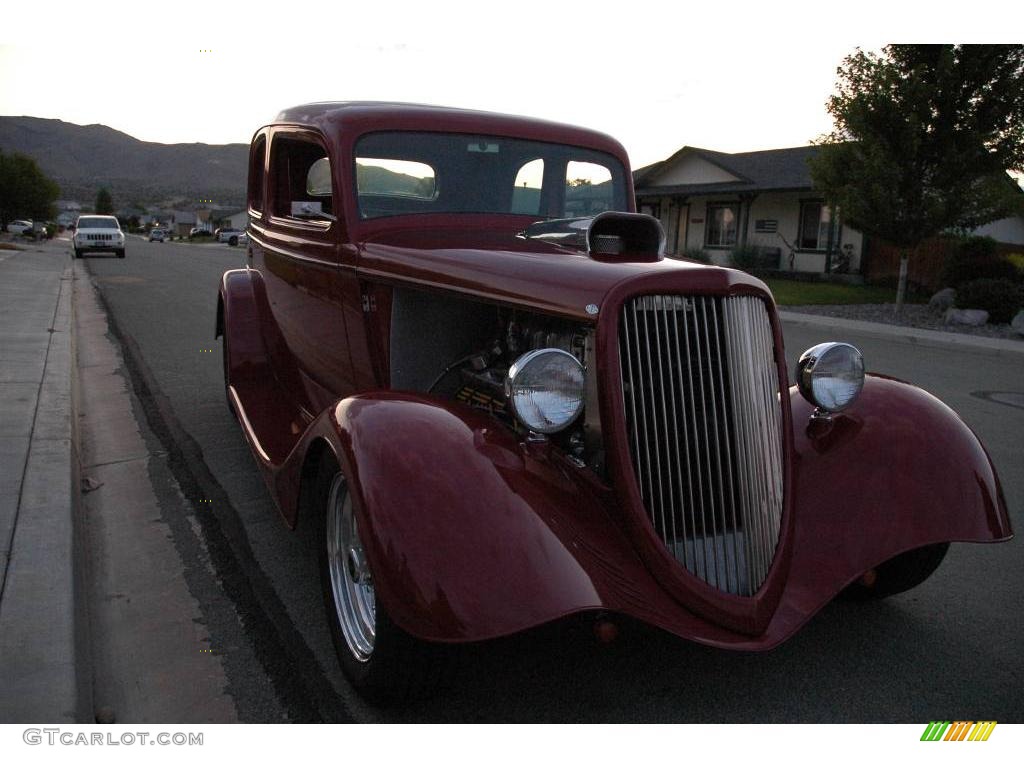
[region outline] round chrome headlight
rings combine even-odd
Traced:
[[[530,351],[516,360],[509,370],[505,384],[506,396],[517,419],[532,431],[545,434],[555,433],[570,425],[578,417],[584,406],[584,372],[581,363],[571,354],[555,347]]]
[[[798,387],[802,395],[815,406],[830,412],[837,412],[849,406],[859,395],[864,383],[864,366],[862,353],[855,347],[847,343],[829,342],[814,346],[803,353],[798,361],[796,375]]]

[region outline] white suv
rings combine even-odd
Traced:
[[[239,243],[239,238],[244,232],[241,230],[230,228],[222,228],[217,231],[218,242],[227,244],[234,246]]]
[[[125,237],[116,218],[112,216],[90,215],[78,217],[73,240],[74,254],[76,258],[82,258],[85,253],[101,251],[114,252],[118,258],[125,258]]]

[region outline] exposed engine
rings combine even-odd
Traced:
[[[423,392],[455,400],[499,418],[523,435],[529,431],[514,414],[505,394],[506,379],[513,364],[524,355],[534,350],[555,349],[568,353],[582,365],[587,383],[582,412],[567,426],[547,434],[548,438],[575,460],[584,461],[600,473],[602,462],[599,410],[596,406],[596,390],[592,381],[595,329],[589,324],[445,295],[395,288],[393,292],[390,344],[390,384],[392,388]]]
[[[570,321],[511,310],[496,309],[495,325],[489,338],[479,349],[449,365],[436,381],[432,391],[450,396],[455,400],[505,419],[518,428],[506,402],[505,383],[510,367],[522,355],[535,349],[556,348],[569,352],[586,367],[588,334],[593,330]],[[576,424],[551,438],[571,455],[579,458],[584,454],[583,418]]]
[[[504,390],[506,376],[512,364],[523,354],[534,349],[557,348],[570,353],[583,363],[585,358],[586,329],[569,321],[500,309],[493,335],[482,348],[450,365],[441,378],[457,370],[459,377],[459,385],[452,394],[455,399],[481,409],[500,415],[507,415]]]

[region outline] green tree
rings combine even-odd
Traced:
[[[903,306],[908,258],[927,239],[949,229],[973,228],[1021,210],[1021,194],[1006,172],[1024,170],[1024,45],[889,45],[878,55],[857,50],[838,67],[836,91],[827,104],[835,129],[818,140],[821,149],[810,165],[815,186],[839,209],[846,223],[866,234],[886,240],[902,249],[897,311]]]
[[[0,150],[0,227],[5,227],[12,219],[21,218],[47,220],[54,216],[54,203],[60,193],[60,187],[44,174],[33,159],[20,153],[6,154]]]
[[[100,214],[109,215],[114,213],[113,201],[110,192],[105,188],[100,188],[97,194],[95,202],[95,213]]]

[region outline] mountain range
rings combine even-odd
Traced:
[[[224,205],[244,205],[247,171],[248,144],[215,145],[199,143],[165,144],[143,141],[109,127],[97,124],[83,126],[54,119],[0,116],[0,151],[24,153],[33,158],[44,172],[61,186],[61,197],[90,205],[101,186],[110,190],[116,206],[156,204],[170,199],[209,200]]]

